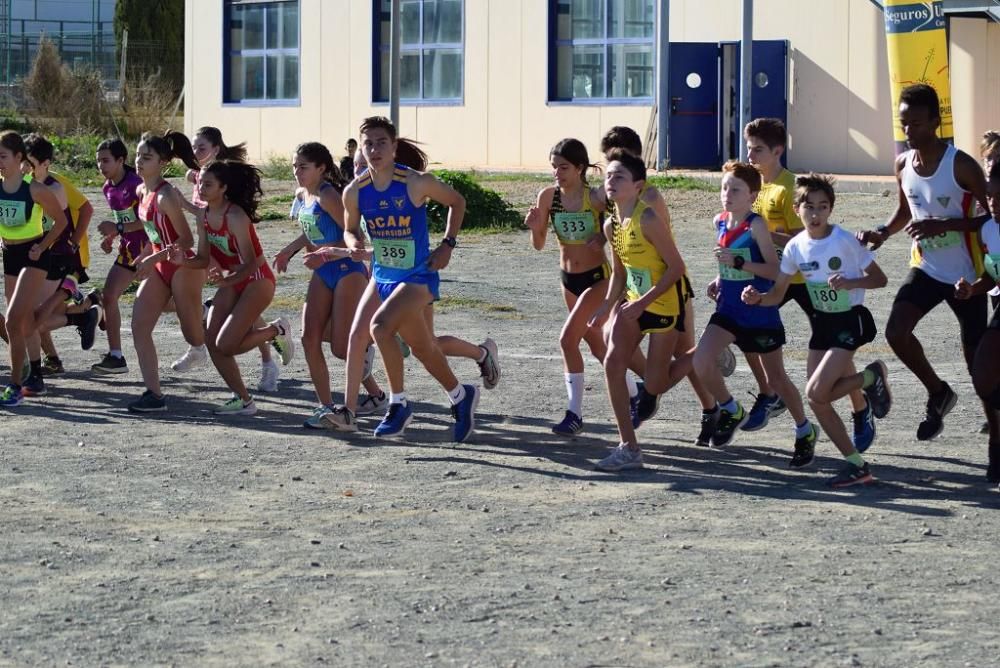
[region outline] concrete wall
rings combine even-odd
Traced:
[[[548,3],[544,0],[466,0],[464,105],[402,107],[401,132],[425,143],[433,161],[455,166],[546,168],[548,148],[564,136],[577,136],[596,154],[599,137],[612,124],[630,125],[643,134],[651,117],[649,106],[590,106],[547,103],[547,43]],[[789,128],[791,168],[839,173],[890,173],[892,164],[891,107],[882,14],[869,0],[757,0],[755,4],[755,38],[790,40]],[[371,104],[371,0],[301,0],[301,105],[293,107],[242,107],[222,104],[222,2],[186,1],[186,129],[208,124],[221,127],[229,142],[247,140],[255,157],[289,153],[299,141],[323,140],[336,154],[363,116],[388,113],[388,106]],[[1000,47],[1000,27],[975,19],[952,20],[953,80],[957,130],[963,149],[995,118],[1000,102],[1000,66],[995,65]],[[671,0],[671,41],[728,41],[740,38],[739,0]]]

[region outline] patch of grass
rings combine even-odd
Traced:
[[[271,204],[286,204],[290,205],[293,200],[295,196],[294,193],[285,194],[268,197],[262,200],[264,203]]]
[[[495,315],[497,317],[505,319],[523,319],[523,315],[516,307],[506,304],[498,304],[484,300],[466,297],[461,297],[445,296],[436,303],[438,307],[444,310],[448,310],[454,308],[463,308],[476,310]]]
[[[481,183],[536,183],[551,184],[553,180],[551,175],[543,173],[517,172],[480,172],[472,170],[467,173],[475,181]],[[665,175],[650,175],[647,180],[653,186],[662,189],[709,191],[718,189],[716,185],[709,181],[685,176]],[[599,185],[600,176],[593,176],[589,179],[592,185]]]
[[[294,178],[292,170],[292,166],[290,158],[275,155],[271,155],[257,166],[261,171],[264,178],[276,180],[291,180]]]
[[[647,182],[655,187],[659,189],[665,189],[695,191],[713,191],[718,190],[718,186],[709,181],[690,177],[666,175],[666,176],[655,175],[648,177]]]
[[[550,174],[523,172],[480,172],[472,170],[468,173],[476,182],[485,183],[551,183],[553,179]]]

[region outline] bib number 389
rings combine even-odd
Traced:
[[[397,240],[375,239],[373,241],[375,262],[384,267],[399,269],[410,269],[414,267],[415,246],[413,240]]]

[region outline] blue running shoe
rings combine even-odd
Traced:
[[[452,414],[456,422],[454,430],[454,442],[459,443],[464,442],[473,431],[475,424],[475,411],[478,405],[479,397],[479,391],[477,387],[472,385],[463,385],[465,392],[465,398],[457,404],[452,406]]]
[[[0,393],[0,406],[9,407],[14,407],[20,405],[23,401],[23,394],[21,388],[12,384],[6,386]]]
[[[763,429],[768,423],[770,418],[785,407],[777,395],[757,394],[753,405],[749,413],[749,417],[743,425],[741,430],[750,432]],[[780,409],[777,404],[781,404]]]
[[[864,453],[871,445],[875,439],[876,431],[875,417],[871,409],[870,405],[866,405],[865,409],[852,414],[853,424],[853,445],[858,452]]]
[[[558,435],[570,437],[574,436],[581,432],[583,428],[583,422],[581,417],[568,409],[562,421],[552,427],[552,432]]]
[[[401,436],[406,428],[412,420],[412,409],[408,403],[390,403],[388,410],[385,416],[378,426],[374,429],[374,436],[382,438],[389,438]]]

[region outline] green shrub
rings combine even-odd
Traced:
[[[276,180],[293,180],[294,178],[290,157],[277,155],[271,155],[258,166],[264,178]]]
[[[463,229],[474,229],[493,228],[514,229],[520,226],[523,216],[508,202],[502,198],[500,194],[477,183],[469,173],[449,170],[434,170],[435,176],[458,191],[466,199],[466,208]],[[427,207],[429,224],[433,231],[440,232],[445,229],[447,220],[447,208],[436,202],[430,202]]]

